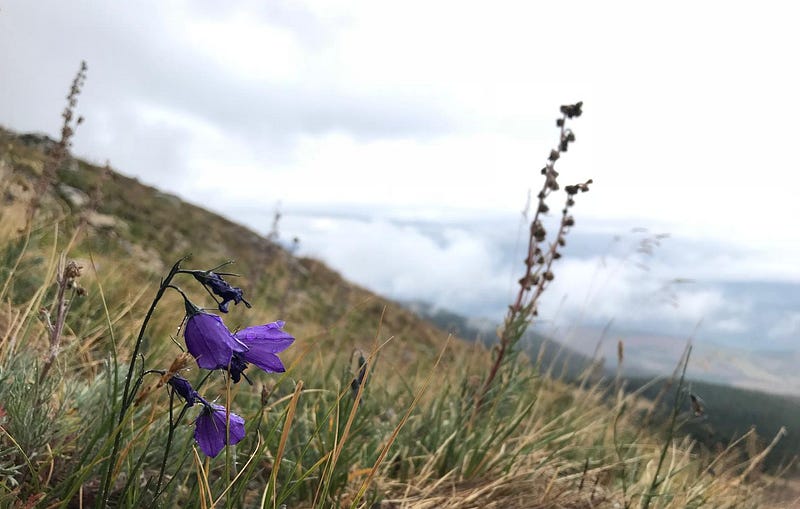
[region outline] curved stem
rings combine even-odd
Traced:
[[[122,432],[122,423],[132,403],[135,391],[131,391],[131,382],[136,363],[147,326],[159,302],[170,285],[171,281],[180,269],[180,264],[188,257],[183,257],[177,261],[161,284],[157,293],[143,321],[135,344],[124,386],[119,414],[116,427],[112,428],[117,430],[111,454],[109,457],[102,487],[101,495],[98,499],[101,507],[107,507],[110,494],[109,490],[114,469],[119,452]]]
[[[170,425],[169,427],[167,441],[156,487],[155,494],[152,501],[153,504],[162,493],[161,489],[164,477],[166,466],[174,436],[174,432],[190,407],[190,405],[185,404],[177,418],[174,418],[173,407],[174,390],[170,390],[170,407],[169,411]]]
[[[169,411],[169,423],[168,436],[156,486],[155,494],[153,500],[153,504],[160,494],[162,484],[173,437],[175,428],[175,423],[173,411],[174,394],[174,390],[170,390]]]

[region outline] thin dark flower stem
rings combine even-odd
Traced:
[[[207,380],[212,374],[214,372],[213,370],[206,373],[206,374],[200,382],[194,386],[194,388],[197,392],[204,385]]]
[[[189,300],[188,297],[182,289],[178,287],[171,284],[167,284],[166,287],[174,290],[181,294],[182,297],[187,301]],[[180,271],[184,274],[186,272]]]
[[[154,495],[152,502],[154,504],[162,492],[161,487],[162,487],[166,466],[174,437],[174,433],[180,423],[187,412],[191,405],[185,403],[177,418],[174,418],[173,408],[174,398],[174,390],[170,389],[169,418],[170,423],[169,427],[167,440]],[[201,381],[197,384],[196,389],[200,389],[213,372],[208,372]]]
[[[180,265],[188,256],[180,259],[174,264],[167,276],[162,282],[156,295],[142,323],[134,348],[125,382],[116,429],[116,434],[111,454],[108,459],[101,495],[98,499],[101,507],[107,507],[110,495],[109,489],[120,446],[124,419],[133,401],[133,395],[130,391],[134,370],[147,326],[159,302],[163,296],[167,288],[171,286],[171,281],[180,269]]]
[[[239,274],[218,272],[218,269],[231,264],[235,263],[235,260],[228,260],[210,269],[206,270],[182,270],[184,269],[179,270],[179,273],[185,273],[189,274],[202,273],[214,272],[220,275],[226,275],[237,276]]]
[[[143,382],[144,378],[147,374],[154,373],[158,373],[158,370],[152,370],[144,371],[142,368],[142,371],[133,386],[131,390],[131,394],[137,394]],[[144,356],[140,354],[142,367],[143,369],[144,364]]]
[[[174,433],[176,426],[176,422],[174,418],[173,406],[174,400],[174,390],[169,391],[170,396],[169,401],[169,426],[167,439],[156,486],[153,502],[154,503],[160,494],[161,488],[170,451]],[[186,404],[185,408],[189,406]]]

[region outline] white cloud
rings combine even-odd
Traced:
[[[793,312],[784,313],[782,317],[771,326],[767,333],[767,337],[773,340],[785,340],[790,339],[795,342],[800,336],[800,312],[795,311]]]
[[[717,334],[740,333],[751,329],[741,320],[752,311],[752,303],[745,297],[733,295],[712,285],[681,281],[664,274],[661,269],[643,270],[637,258],[605,257],[593,256],[589,258],[568,258],[560,260],[554,271],[556,278],[541,306],[542,315],[547,318],[554,317],[560,324],[571,328],[585,324],[599,324],[612,320],[620,327],[654,331],[663,329],[690,331],[699,325],[701,329]]]
[[[793,234],[800,207],[794,196],[800,177],[795,124],[800,112],[800,73],[790,63],[800,42],[794,5],[673,2],[667,10],[639,2],[499,3],[330,1],[244,1],[231,6],[209,1],[114,3],[11,0],[0,10],[0,45],[16,50],[1,53],[0,123],[15,129],[57,131],[64,92],[81,59],[89,61],[89,78],[78,107],[87,119],[75,138],[76,151],[220,212],[260,228],[278,200],[289,210],[357,213],[374,220],[297,225],[304,246],[358,282],[399,298],[424,298],[462,310],[501,309],[518,266],[507,265],[512,237],[488,230],[482,216],[517,216],[529,187],[537,187],[538,172],[558,133],[553,124],[559,104],[583,99],[585,115],[573,122],[578,143],[557,163],[565,183],[593,177],[593,192],[578,197],[576,231],[624,230],[639,225],[681,238],[680,249],[646,260],[650,272],[638,270],[621,251],[606,253],[607,268],[599,270],[601,252],[573,257],[568,246],[551,293],[570,296],[563,304],[550,295],[542,310],[598,319],[611,316],[642,324],[668,320],[683,325],[701,320],[714,331],[742,333],[755,306],[746,295],[731,295],[719,285],[730,280],[800,281],[800,243]],[[401,225],[391,220],[449,221],[440,229]],[[705,285],[663,285],[675,277],[696,279]]]
[[[306,219],[288,216],[282,226],[289,236],[301,230],[301,252],[321,258],[340,270],[344,276],[360,284],[400,300],[424,300],[439,306],[481,316],[494,316],[499,321],[503,303],[497,299],[506,295],[508,288],[508,274],[498,263],[492,247],[485,239],[460,228],[443,228],[436,236],[428,235],[413,226],[401,225],[383,220],[371,220],[316,218]]]

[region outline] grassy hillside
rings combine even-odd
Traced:
[[[105,168],[72,159],[59,168],[56,183],[45,197],[37,233],[11,289],[12,300],[23,299],[27,292],[43,283],[45,275],[35,270],[47,262],[35,248],[56,245],[59,250],[69,247],[69,255],[87,268],[94,266],[100,279],[127,277],[125,300],[140,305],[138,293],[154,287],[173,262],[189,253],[192,266],[213,267],[228,260],[234,260],[231,270],[244,276],[237,283],[246,290],[260,318],[279,317],[291,324],[299,336],[313,340],[320,351],[371,347],[379,321],[384,336],[398,338],[388,348],[387,353],[416,358],[424,364],[430,362],[446,340],[447,334],[391,302],[344,280],[340,275],[313,259],[295,258],[277,244],[233,222]],[[3,173],[5,200],[3,224],[7,241],[17,240],[36,182],[44,170],[46,150],[56,144],[37,136],[17,136],[0,129],[0,169]],[[243,314],[240,306],[231,309],[237,318]],[[6,257],[8,262],[14,253],[9,252]]]
[[[761,451],[744,460],[736,451],[715,452],[702,449],[679,431],[684,402],[674,405],[673,418],[655,419],[655,408],[646,401],[582,377],[572,386],[539,373],[510,340],[488,352],[482,345],[461,342],[398,305],[351,284],[316,260],[295,258],[278,245],[241,226],[110,170],[69,158],[58,161],[58,145],[37,136],[19,136],[4,129],[0,133],[0,170],[3,198],[0,243],[0,507],[415,507],[644,507],[767,507],[765,488],[775,487],[773,478],[761,475]],[[180,268],[242,274],[225,278],[242,289],[252,308],[233,304],[223,320],[232,331],[281,319],[296,342],[280,354],[287,371],[267,374],[252,365],[245,373],[252,382],[232,383],[233,357],[223,369],[205,370],[181,351],[189,348],[191,326],[182,324],[187,310],[175,284],[200,306],[214,308],[213,296],[174,263],[188,254]],[[560,149],[552,152],[545,172],[566,148],[563,113]],[[522,278],[529,290],[553,277],[548,266],[541,279]],[[230,445],[209,453],[208,436]],[[524,333],[529,317],[506,323]],[[183,376],[205,400],[181,385],[176,375]],[[675,378],[676,394],[683,394],[682,380]],[[232,258],[236,264],[214,269]],[[545,235],[532,227],[531,236]]]
[[[705,411],[703,417],[687,421],[684,431],[710,451],[736,441],[746,435],[751,434],[751,440],[738,449],[744,454],[764,446],[786,426],[786,433],[765,458],[763,464],[765,468],[774,473],[786,470],[795,477],[799,471],[797,461],[800,454],[800,432],[795,428],[800,421],[800,398],[697,380],[688,380],[687,390],[702,398]],[[663,416],[668,414],[675,403],[675,397],[660,398],[665,382],[664,377],[624,374],[618,382],[615,366],[603,367],[603,363],[561,345],[555,340],[528,329],[522,348],[542,371],[571,384],[582,383],[588,371],[593,373],[593,378],[604,377],[603,383],[613,386],[623,382],[626,392],[644,397],[650,401],[661,401],[659,413]],[[483,324],[476,326],[464,316],[420,302],[406,304],[411,309],[440,327],[461,337],[478,340],[490,346],[497,326]]]

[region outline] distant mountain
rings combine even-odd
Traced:
[[[784,425],[789,427],[788,432],[764,461],[768,469],[777,469],[790,463],[800,454],[800,423],[800,397],[775,394],[782,391],[779,383],[772,387],[771,393],[744,387],[734,378],[738,371],[709,373],[703,371],[704,357],[712,352],[711,348],[694,346],[698,349],[689,366],[700,364],[701,368],[691,368],[681,403],[682,418],[685,422],[683,429],[712,450],[726,446],[747,432],[751,427],[755,427],[760,448],[766,446]],[[628,392],[640,391],[648,399],[662,401],[661,415],[667,417],[674,403],[675,383],[667,384],[666,398],[658,398],[667,381],[667,375],[672,374],[686,344],[674,338],[660,338],[656,336],[640,334],[625,342],[623,380],[624,386]],[[526,352],[533,361],[540,359],[542,370],[569,381],[574,381],[589,368],[595,380],[604,376],[608,384],[612,384],[616,374],[617,341],[603,342],[598,353],[615,360],[604,365],[602,358],[593,362],[592,358],[534,331],[530,331],[526,336]],[[490,344],[496,339],[495,333],[498,325],[486,319],[468,318],[422,301],[404,302],[408,308],[447,331],[469,340]],[[765,360],[776,362],[792,362],[792,352],[767,352],[755,359],[740,361],[738,365],[745,369]],[[704,415],[694,418],[688,403],[689,392],[701,398]],[[661,349],[660,356],[655,353],[662,339],[672,346],[668,351]],[[732,354],[731,361],[745,357]],[[662,360],[643,361],[648,356]],[[661,381],[653,383],[657,376],[662,374]],[[592,331],[596,339],[599,335],[598,331]]]
[[[524,352],[533,363],[540,363],[541,372],[550,372],[555,376],[570,380],[574,380],[589,369],[596,371],[602,366],[590,357],[564,345],[536,331],[535,325],[526,331],[521,344]],[[496,333],[500,324],[485,318],[468,318],[451,311],[437,307],[429,303],[417,300],[403,303],[411,311],[435,324],[442,329],[467,340],[480,342],[489,347],[497,341]]]
[[[800,353],[796,350],[751,350],[700,340],[687,336],[679,336],[663,333],[618,328],[613,330],[609,337],[614,339],[600,344],[599,355],[608,358],[615,358],[617,340],[623,340],[625,350],[624,371],[628,376],[666,375],[672,372],[687,342],[692,340],[693,350],[688,370],[689,376],[693,379],[729,386],[791,396],[800,396]],[[574,330],[571,335],[570,346],[581,352],[595,348],[602,331],[593,327],[582,327]]]

